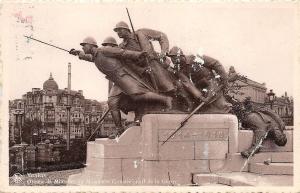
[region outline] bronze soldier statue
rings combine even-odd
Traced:
[[[253,151],[253,155],[259,152],[261,148],[261,143],[267,138],[274,140],[275,144],[279,146],[283,146],[287,143],[287,139],[284,133],[285,125],[281,118],[274,112],[272,110],[265,107],[260,107],[254,108],[250,100],[250,98],[246,98],[243,102],[239,102],[233,99],[232,101],[233,105],[232,111],[237,116],[243,127],[252,130],[254,134],[252,144],[250,148],[240,153],[242,156],[248,158]]]
[[[206,55],[202,56],[188,55],[184,55],[183,51],[178,47],[174,46],[168,54],[175,66],[178,72],[178,76],[185,88],[197,101],[205,101],[205,97],[209,96],[211,94],[210,91],[214,89],[217,85],[222,85],[225,89],[227,85],[227,74],[223,66],[216,60]],[[217,100],[210,104],[203,107],[201,111],[209,113],[228,113],[230,110],[231,104],[227,103],[222,93],[219,93]]]
[[[108,43],[104,43],[103,47],[98,48],[96,42],[93,38],[89,37],[85,38],[81,44],[84,53],[73,50],[70,51],[71,54],[78,55],[82,59],[88,59],[93,60],[96,66],[100,71],[106,75],[106,78],[110,80],[121,89],[122,93],[126,94],[132,100],[135,102],[147,102],[151,101],[164,104],[168,109],[172,109],[172,98],[153,92],[151,87],[150,87],[136,76],[132,71],[121,62],[121,60],[126,59],[131,59],[138,60],[145,57],[145,53],[136,51],[125,50],[117,47],[112,44]],[[117,135],[120,135],[124,130],[121,123],[121,119],[120,110],[117,104],[119,99],[114,99],[118,101],[111,102],[110,100],[109,104],[112,114],[114,120],[118,131]]]
[[[189,98],[186,92],[182,91],[180,87],[176,87],[176,80],[173,79],[171,74],[168,70],[169,67],[168,60],[166,60],[166,54],[169,49],[169,42],[167,36],[162,32],[150,29],[140,29],[134,32],[131,32],[127,23],[122,21],[117,23],[114,30],[123,41],[118,47],[128,50],[139,51],[144,51],[148,53],[147,59],[141,63],[137,63],[129,58],[125,60],[126,65],[140,76],[146,81],[152,84],[153,88],[157,89],[157,92],[161,92],[174,97],[175,93],[176,94],[180,95],[190,109],[193,105],[193,102]],[[158,54],[154,49],[151,41],[158,41],[161,47],[161,53]]]

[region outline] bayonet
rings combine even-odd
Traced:
[[[59,47],[49,43],[47,43],[43,41],[36,39],[35,38],[24,35],[24,37],[25,37],[32,40],[36,41],[49,46],[59,49],[63,51],[69,52],[70,51],[63,48]]]

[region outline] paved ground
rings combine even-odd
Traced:
[[[63,186],[67,184],[68,177],[73,174],[79,173],[83,170],[81,169],[76,169],[72,170],[56,171],[51,172],[35,173],[31,173],[24,175],[15,175],[9,178],[9,181],[10,185],[30,186]]]

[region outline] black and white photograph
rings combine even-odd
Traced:
[[[298,83],[299,69],[299,1],[97,1],[2,1],[0,10],[1,26],[0,38],[1,82],[0,86],[1,124],[0,150],[1,166],[0,179],[2,192],[70,192],[74,191],[133,192],[213,192],[250,190],[254,192],[290,192],[299,191],[299,174],[297,153],[299,145],[299,121],[295,115],[299,110],[296,104],[300,92]]]

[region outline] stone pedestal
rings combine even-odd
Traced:
[[[68,185],[187,185],[192,184],[192,176],[196,173],[210,173],[215,172],[223,168],[225,159],[227,154],[234,154],[238,152],[238,124],[237,119],[234,115],[214,114],[210,114],[194,115],[180,131],[176,135],[163,145],[162,143],[175,129],[185,117],[185,114],[150,114],[143,117],[142,125],[128,128],[118,139],[97,139],[93,142],[88,142],[87,149],[87,165],[82,174],[69,176]]]

